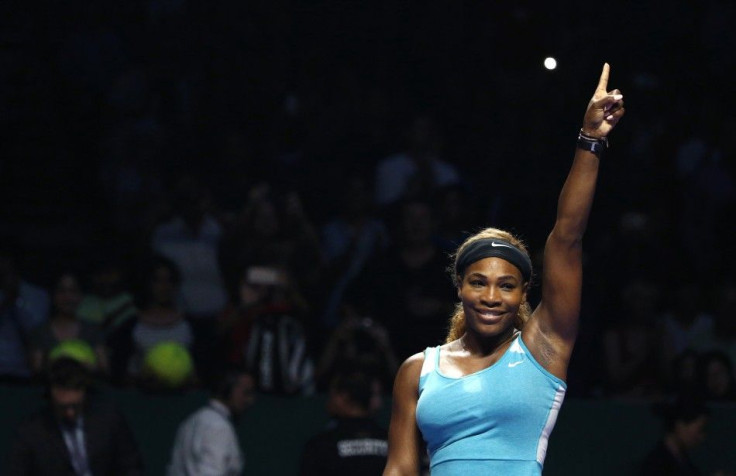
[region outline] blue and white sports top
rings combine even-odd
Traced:
[[[417,424],[427,444],[432,476],[516,475],[541,475],[549,435],[553,428],[566,391],[566,383],[545,370],[533,357],[518,334],[502,357],[490,367],[460,378],[452,378],[442,375],[439,370],[440,347],[427,348],[419,382],[419,396],[416,412]]]

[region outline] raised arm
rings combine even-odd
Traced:
[[[416,422],[416,409],[418,397],[418,383],[423,361],[423,354],[416,354],[404,362],[399,368],[395,381],[393,392],[391,420],[389,430],[389,447],[387,463],[383,476],[417,476],[419,472],[419,462],[420,435]]]
[[[608,91],[609,66],[606,62],[603,68],[598,85],[585,113],[581,133],[583,147],[576,148],[572,166],[559,196],[556,222],[545,244],[542,280],[542,298],[530,321],[529,333],[525,331],[525,341],[535,347],[531,350],[553,374],[565,379],[567,366],[577,333],[581,298],[582,276],[582,240],[593,201],[599,165],[599,152],[586,150],[585,145],[593,143],[599,148],[609,134],[624,113],[623,97],[618,89]]]

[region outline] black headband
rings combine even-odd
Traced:
[[[466,246],[458,256],[456,260],[455,269],[456,275],[462,275],[467,267],[478,260],[490,257],[496,257],[501,258],[511,263],[519,269],[525,282],[529,281],[531,277],[532,265],[529,256],[517,247],[506,241],[494,238],[484,238],[473,242]]]

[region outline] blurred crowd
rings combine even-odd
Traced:
[[[718,0],[687,4],[628,1],[630,33],[588,41],[593,25],[566,9],[519,1],[513,6],[484,2],[413,7],[399,2],[204,2],[192,0],[142,0],[130,2],[56,2],[38,16],[8,1],[1,85],[2,127],[9,133],[0,158],[0,196],[4,210],[0,224],[0,380],[4,384],[39,384],[52,362],[74,359],[107,384],[169,393],[207,387],[223,368],[244,368],[258,393],[286,396],[328,393],[334,415],[364,418],[376,409],[375,399],[389,394],[396,368],[407,356],[443,342],[457,295],[447,271],[449,256],[464,238],[486,225],[512,229],[527,240],[539,276],[541,252],[567,159],[571,157],[588,85],[605,59],[627,99],[627,117],[606,154],[585,246],[585,282],[580,334],[569,372],[569,394],[576,397],[653,399],[686,393],[719,402],[736,402],[736,244],[730,219],[736,210],[736,150],[729,138],[736,116],[723,102],[736,68],[736,7]],[[558,53],[559,71],[542,71],[540,60],[550,51]],[[385,445],[371,441],[361,450],[385,455]],[[317,453],[333,435],[309,443]]]
[[[326,390],[333,374],[355,364],[377,375],[387,394],[399,362],[413,353],[442,342],[456,297],[447,272],[448,256],[465,236],[485,226],[510,227],[526,238],[536,257],[541,252],[565,162],[572,153],[580,103],[590,92],[574,89],[594,76],[600,62],[547,74],[522,58],[546,42],[563,53],[588,28],[550,8],[478,6],[428,8],[420,12],[389,4],[341,9],[327,3],[245,5],[153,0],[125,4],[71,2],[41,17],[15,12],[3,89],[13,137],[2,160],[4,214],[0,263],[0,376],[7,382],[33,382],[54,355],[77,355],[112,385],[163,388],[203,385],[214,368],[237,363],[253,372],[260,392],[298,396]],[[716,399],[734,399],[736,273],[730,221],[736,200],[735,146],[728,138],[736,116],[721,103],[721,88],[734,70],[734,32],[726,26],[736,13],[729,3],[713,1],[679,9],[659,26],[646,63],[631,53],[649,31],[601,44],[633,109],[606,158],[586,245],[586,284],[580,339],[570,371],[570,394],[582,396],[656,397],[689,385]],[[698,73],[682,71],[667,55],[656,55],[658,43],[675,40]],[[549,14],[566,33],[551,37],[537,28]],[[634,2],[632,21],[645,21],[655,8]],[[516,56],[499,39],[521,37]],[[528,110],[560,112],[554,121]]]

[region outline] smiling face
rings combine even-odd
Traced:
[[[519,269],[507,261],[501,258],[492,257],[479,260],[469,265],[466,269],[458,293],[461,300],[465,317],[467,332],[472,332],[482,337],[496,337],[512,332],[519,309],[526,295],[526,287]]]

